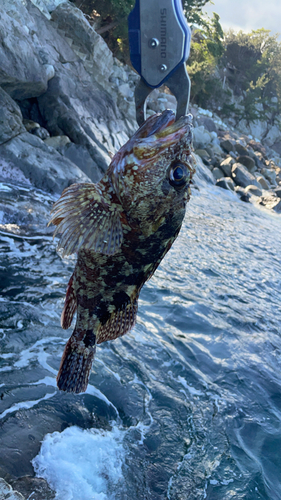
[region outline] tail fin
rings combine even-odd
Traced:
[[[75,330],[66,345],[63,354],[57,378],[57,385],[59,389],[63,391],[76,393],[85,392],[88,384],[88,381],[96,349],[96,345],[89,345],[87,341],[87,336],[82,340],[77,339],[77,333]],[[78,336],[81,338],[81,334]]]

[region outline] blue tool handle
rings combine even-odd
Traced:
[[[136,0],[135,5],[133,9],[130,13],[128,17],[128,24],[129,46],[131,62],[135,70],[141,75],[141,51],[140,36],[141,38],[140,29],[140,11],[139,0]]]
[[[131,61],[134,68],[151,88],[156,88],[163,84],[178,68],[182,64],[186,61],[189,55],[191,38],[191,33],[183,12],[181,0],[136,0],[135,5],[128,18],[129,44]],[[150,41],[155,40],[157,43],[152,50]],[[165,59],[162,58],[164,53]]]

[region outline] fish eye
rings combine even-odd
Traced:
[[[190,174],[188,170],[185,165],[179,162],[175,162],[171,167],[169,175],[169,181],[172,186],[176,188],[180,188],[184,186],[189,182],[190,178]]]

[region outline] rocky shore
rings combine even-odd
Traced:
[[[134,88],[138,78],[135,72],[115,59],[102,38],[97,34],[79,9],[69,2],[58,0],[3,0],[0,7],[2,36],[3,42],[0,46],[0,178],[41,189],[57,196],[66,187],[74,182],[98,181],[106,170],[111,157],[137,128],[134,105]],[[279,154],[268,146],[250,136],[234,131],[217,116],[211,112],[192,106],[191,111],[194,117],[194,145],[198,166],[208,180],[220,187],[234,191],[244,201],[252,201],[277,212],[281,211],[281,160]],[[176,109],[175,97],[164,91],[155,90],[148,99],[148,115],[168,108]],[[4,207],[1,225],[14,224]]]

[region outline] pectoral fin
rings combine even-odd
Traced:
[[[54,205],[50,222],[57,226],[54,235],[61,234],[58,247],[63,249],[63,255],[69,255],[75,252],[82,248],[107,255],[112,255],[117,252],[121,245],[123,240],[123,233],[120,218],[120,207],[104,196],[97,185],[84,183],[82,184],[75,184],[64,190],[60,198]]]

